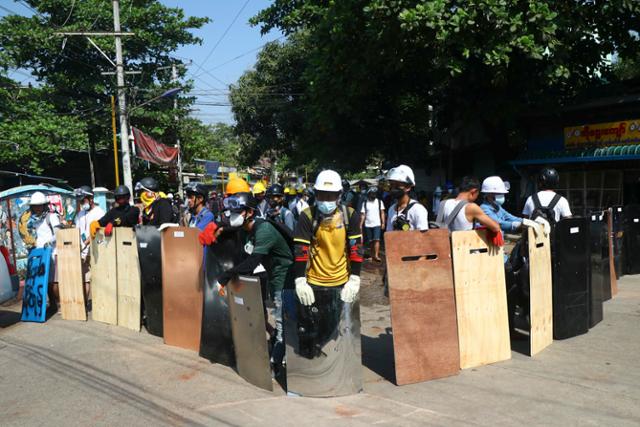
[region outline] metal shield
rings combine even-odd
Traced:
[[[141,286],[142,300],[145,318],[144,323],[148,332],[153,335],[163,337],[162,292],[162,269],[161,246],[161,235],[157,228],[153,226],[137,226],[135,229],[140,267],[141,277]]]
[[[231,317],[231,324],[236,360],[236,367],[239,375],[250,383],[258,387],[269,391],[273,390],[268,348],[263,302],[259,278],[240,276],[236,281],[230,282],[227,288],[229,295],[229,306]]]
[[[640,274],[640,205],[636,204],[631,205],[625,206],[624,211],[624,270],[625,274]]]
[[[553,257],[553,313],[554,339],[565,339],[588,332],[589,326],[589,292],[590,270],[589,233],[590,225],[587,218],[566,218],[555,224],[552,236]]]
[[[605,282],[604,271],[604,261],[608,262],[608,258],[603,258],[603,240],[606,239],[606,224],[603,216],[601,212],[595,212],[590,217],[590,305],[589,326],[593,327],[603,319],[603,307]]]
[[[340,299],[340,289],[314,287],[315,303],[308,307],[301,305],[294,290],[283,290],[283,315],[286,351],[287,392],[296,395],[314,397],[326,397],[350,395],[360,392],[363,388],[363,378],[361,356],[360,321],[359,302],[345,303]]]

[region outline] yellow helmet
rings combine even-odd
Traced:
[[[264,193],[266,192],[266,188],[263,182],[262,181],[258,181],[253,187],[253,193],[254,195]]]
[[[248,183],[244,179],[237,177],[230,179],[226,186],[225,193],[228,195],[239,193],[250,192],[250,187]]]

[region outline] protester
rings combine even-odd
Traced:
[[[267,214],[268,208],[268,202],[265,197],[266,189],[265,185],[262,181],[258,181],[253,187],[253,194],[257,201],[257,217],[265,219]]]
[[[269,187],[266,193],[269,205],[269,209],[266,216],[286,226],[293,232],[295,225],[295,220],[293,214],[288,208],[284,206],[284,189],[282,185],[278,184],[274,184]]]
[[[437,216],[443,196],[443,191],[441,187],[440,186],[436,186],[436,187],[433,194],[432,213],[436,216]]]
[[[258,201],[249,192],[233,194],[224,199],[225,212],[229,212],[230,223],[237,227],[241,227],[244,232],[245,248],[251,247],[248,257],[232,268],[224,272],[217,278],[218,288],[226,286],[230,280],[238,275],[253,275],[256,269],[263,264],[268,266],[267,272],[268,278],[268,290],[274,302],[275,308],[274,315],[276,327],[273,337],[274,345],[272,352],[272,361],[275,373],[279,371],[284,354],[282,314],[282,293],[289,270],[293,263],[293,256],[289,244],[283,235],[269,222],[256,217],[258,210]],[[202,245],[210,245],[216,243],[218,236],[223,232],[223,228],[212,222],[199,236]]]
[[[160,192],[158,181],[150,177],[146,177],[136,184],[136,191],[140,193],[140,198],[144,208],[142,212],[142,223],[145,225],[150,225],[158,227],[168,223],[174,223],[179,219],[174,216],[171,202],[164,194]]]
[[[138,224],[140,212],[138,207],[130,205],[131,194],[128,187],[121,185],[115,188],[114,192],[115,202],[117,204],[98,220],[91,223],[91,236],[94,237],[96,232],[99,228],[104,228],[107,236],[111,235],[113,227],[133,227]]]
[[[359,214],[353,209],[340,204],[342,187],[339,174],[331,170],[326,170],[318,174],[314,187],[316,196],[315,205],[305,210],[301,215],[294,234],[295,252],[294,276],[296,293],[301,304],[308,306],[315,303],[314,288],[341,287],[341,298],[344,302],[351,303],[356,299],[360,286],[360,274],[362,259],[362,239]]]
[[[214,216],[205,205],[206,197],[208,192],[205,186],[199,183],[191,183],[186,187],[187,203],[188,209],[190,213],[190,219],[188,223],[188,227],[196,227],[202,230],[210,223],[215,220]]]
[[[355,196],[354,192],[351,190],[351,186],[348,180],[344,179],[343,179],[341,183],[342,187],[341,202],[344,205],[348,207],[353,207],[353,204]]]
[[[212,190],[209,194],[209,197],[207,202],[207,206],[210,211],[213,215],[215,219],[219,219],[219,218],[223,211],[222,204],[222,199],[218,197],[218,193],[216,190]]]
[[[458,196],[454,199],[449,199],[442,202],[437,221],[440,224],[446,224],[450,231],[457,231],[470,230],[474,229],[474,224],[477,223],[486,228],[488,232],[487,236],[494,246],[503,246],[504,242],[499,224],[484,213],[483,211],[475,202],[478,198],[480,191],[480,184],[478,179],[473,177],[465,176],[460,186]]]
[[[293,210],[292,210],[294,217],[296,221],[298,220],[300,215],[303,211],[309,207],[309,192],[304,184],[299,184],[296,189],[298,193],[298,198]]]
[[[519,232],[523,224],[523,219],[515,216],[506,211],[503,206],[508,191],[503,180],[498,176],[490,176],[485,179],[482,184],[481,190],[484,200],[480,206],[484,213],[499,224],[503,232]]]
[[[380,242],[383,224],[385,224],[385,208],[381,200],[377,198],[377,189],[373,187],[368,189],[367,194],[367,200],[363,204],[360,212],[361,216],[361,221],[360,225],[364,232],[365,240],[370,246],[370,251],[373,261],[378,262],[382,262],[379,254],[380,250]]]
[[[75,224],[80,233],[81,241],[81,250],[82,270],[85,293],[85,301],[88,303],[90,296],[91,267],[90,259],[91,225],[94,221],[97,221],[105,215],[104,210],[94,203],[94,195],[90,186],[83,186],[75,190],[76,197],[79,201],[80,208],[75,219]]]
[[[528,198],[523,209],[523,215],[537,221],[541,217],[549,223],[557,222],[564,218],[572,217],[572,213],[567,199],[553,191],[557,188],[559,181],[559,174],[554,168],[544,168],[541,172],[538,179],[538,187],[539,191]]]
[[[415,177],[412,169],[404,164],[389,170],[387,177],[390,187],[390,194],[394,202],[389,209],[386,228],[387,231],[402,230],[402,231],[417,230],[424,231],[428,229],[428,213],[426,208],[417,201],[410,197],[410,192],[415,186]]]

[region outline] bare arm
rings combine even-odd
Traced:
[[[469,203],[466,208],[467,219],[471,218],[495,233],[500,232],[500,225],[489,217],[484,212],[477,204],[473,203]]]

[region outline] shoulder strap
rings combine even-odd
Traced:
[[[538,209],[542,208],[542,206],[539,198],[538,193],[533,193],[532,198],[532,200],[534,204],[534,209]]]
[[[561,195],[556,193],[548,206],[547,206],[548,208],[553,210],[561,198],[562,197]]]
[[[440,205],[439,203],[438,211],[436,219],[436,223],[438,224],[442,224],[443,223],[444,215],[444,207],[446,203],[446,199],[445,201],[441,201]]]
[[[447,217],[444,222],[447,227],[452,223],[461,211],[468,203],[467,201],[463,200],[464,201],[460,201],[450,214]]]
[[[349,221],[350,214],[353,210],[353,209],[341,204],[341,210],[343,218],[343,223],[348,235]]]

